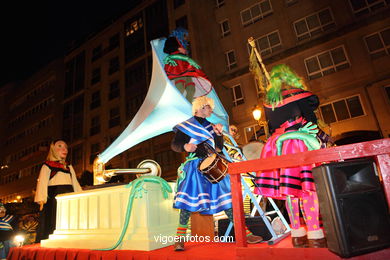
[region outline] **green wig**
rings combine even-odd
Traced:
[[[284,64],[280,64],[273,67],[270,74],[270,83],[267,88],[266,101],[268,104],[272,105],[273,108],[279,104],[283,102],[282,90],[287,89],[294,88],[307,89],[303,81],[291,68]]]

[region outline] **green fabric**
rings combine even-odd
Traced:
[[[177,66],[177,63],[175,62],[175,58],[177,60],[180,60],[188,62],[189,64],[197,69],[199,69],[201,68],[193,59],[188,56],[181,54],[174,54],[166,56],[163,62],[166,64],[173,66]]]
[[[119,246],[122,242],[125,235],[128,227],[132,209],[134,198],[142,198],[143,194],[148,192],[143,186],[145,182],[150,182],[159,184],[165,200],[168,198],[168,193],[172,193],[172,190],[169,184],[163,179],[157,176],[141,176],[124,187],[131,188],[131,192],[129,194],[129,198],[127,206],[124,225],[121,232],[120,236],[117,241],[113,246],[107,248],[101,249],[92,249],[95,250],[106,251],[113,250]]]
[[[321,145],[316,136],[316,133],[318,133],[317,125],[312,123],[313,122],[308,122],[308,123],[297,131],[285,133],[279,136],[276,142],[277,152],[278,156],[282,154],[282,150],[283,142],[290,139],[295,139],[302,140],[308,148],[309,151],[314,150],[320,149]]]
[[[184,180],[186,176],[186,172],[184,171],[184,167],[188,162],[199,158],[195,156],[195,153],[191,153],[186,157],[186,161],[179,166],[177,173],[178,171],[178,177],[177,181],[176,188],[175,192],[177,192],[177,190],[182,181]]]

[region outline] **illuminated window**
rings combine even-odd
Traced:
[[[237,106],[241,104],[244,104],[244,99],[241,87],[239,84],[234,86],[230,89],[232,89],[232,93],[233,101],[234,106]]]
[[[343,99],[339,100],[326,104],[320,106],[320,110],[323,120],[328,124],[349,119],[361,116],[365,114],[361,103],[360,96],[356,95],[357,96],[353,96]]]
[[[388,4],[388,0],[350,0],[351,7],[353,11],[356,16],[360,16],[374,12],[383,8],[387,6]]]
[[[351,67],[349,62],[343,46],[340,46],[333,49],[317,54],[314,56],[305,59],[305,63],[309,79],[314,79],[325,76],[340,70]]]
[[[142,18],[140,18],[128,24],[125,29],[125,35],[128,37],[136,32],[142,28],[143,28],[143,22]]]
[[[126,21],[124,25],[124,33],[125,37],[124,40],[125,58],[125,62],[127,63],[143,55],[146,51],[145,46],[145,35],[143,27],[144,27],[142,16],[140,13],[133,18]]]
[[[259,3],[255,4],[248,8],[241,11],[240,13],[241,17],[241,21],[244,26],[247,26],[256,22],[260,20],[273,13],[273,12],[270,0],[264,0]]]
[[[235,54],[234,50],[231,50],[225,53],[225,54],[227,66],[228,70],[230,70],[236,67],[237,67],[237,63]]]
[[[325,9],[320,11],[309,15],[295,22],[294,23],[294,27],[296,35],[298,40],[302,40],[310,38],[314,36],[322,33],[335,27],[335,23],[330,8]]]
[[[389,28],[369,35],[364,38],[366,43],[367,48],[372,58],[377,58],[382,56],[389,55],[390,51],[390,28]]]

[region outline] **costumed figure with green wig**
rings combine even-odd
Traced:
[[[16,224],[15,217],[12,215],[6,214],[6,209],[4,205],[0,202],[0,260],[6,259],[9,252],[10,248],[14,246],[13,242],[12,241],[14,233],[14,229],[13,225]]]
[[[194,116],[183,122],[176,125],[173,130],[176,133],[170,147],[176,152],[186,152],[189,154],[185,162],[178,168],[178,177],[177,190],[174,201],[174,208],[180,209],[180,220],[176,236],[174,248],[176,252],[184,250],[184,245],[188,223],[191,212],[199,212],[202,214],[214,214],[223,210],[231,221],[233,221],[232,201],[231,194],[230,177],[226,176],[217,183],[210,182],[202,173],[199,169],[201,162],[210,155],[210,150],[216,153],[221,152],[223,145],[222,124],[211,124],[206,118],[210,116],[214,108],[214,100],[205,96],[194,98],[192,105],[192,112]],[[262,237],[253,235],[246,227],[248,243],[257,243],[262,241]]]
[[[201,69],[201,68],[193,59],[189,57],[188,31],[182,28],[176,28],[166,40],[163,51],[169,55],[164,60],[164,69],[168,77],[176,87],[186,98],[190,102],[197,97],[206,95],[212,90],[212,86],[205,73]]]
[[[314,112],[319,106],[319,98],[311,92],[306,90],[303,80],[298,76],[287,66],[283,64],[272,68],[265,97],[264,108],[271,136],[267,141],[262,151],[261,158],[267,158],[279,155],[292,154],[321,148],[321,145],[317,137],[318,129],[316,116]],[[320,227],[319,218],[319,205],[312,172],[313,165],[303,165],[298,167],[277,169],[258,173],[256,193],[268,197],[286,200],[286,206],[290,219],[292,243],[294,247],[326,247],[326,241],[323,231]],[[300,208],[306,224],[306,228],[300,225]]]

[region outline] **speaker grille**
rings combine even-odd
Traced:
[[[361,254],[390,246],[390,219],[387,205],[373,160],[363,159],[335,163],[325,164],[313,169],[313,173],[319,199],[320,209],[324,225],[324,229],[327,238],[329,250],[343,257],[348,257]]]

